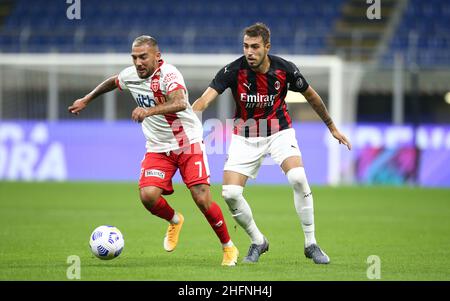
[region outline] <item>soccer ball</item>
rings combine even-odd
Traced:
[[[118,257],[121,253],[123,249],[124,245],[124,239],[122,234],[119,229],[113,226],[103,225],[96,228],[92,233],[90,237],[89,245],[92,252],[95,256],[103,260],[109,260]]]

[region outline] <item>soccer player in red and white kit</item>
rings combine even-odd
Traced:
[[[236,107],[234,130],[228,152],[228,158],[225,164],[222,195],[229,207],[231,214],[237,222],[247,233],[252,242],[244,262],[257,262],[261,254],[269,250],[269,242],[256,225],[249,205],[243,196],[243,190],[248,178],[255,178],[265,156],[269,154],[282,169],[294,191],[294,204],[300,219],[305,238],[304,254],[318,264],[327,264],[330,260],[326,253],[318,246],[315,237],[315,231],[312,193],[307,180],[294,130],[291,125],[292,121],[287,109],[285,98],[288,90],[302,93],[312,107],[328,127],[333,137],[351,149],[351,145],[345,136],[341,134],[332,121],[321,98],[307,82],[295,64],[280,57],[268,54],[270,47],[270,29],[262,23],[257,23],[244,30],[243,43],[243,56],[221,69],[217,74],[201,97],[194,102],[193,110],[197,112],[204,111],[214,99],[226,89],[231,88]]]
[[[138,105],[132,112],[132,120],[142,123],[142,129],[147,141],[146,145],[147,151],[142,162],[139,184],[140,192],[140,198],[143,204],[152,214],[168,221],[169,225],[163,244],[166,251],[173,251],[177,245],[184,218],[182,214],[174,211],[162,195],[169,195],[173,193],[172,179],[178,168],[184,182],[190,190],[193,199],[206,218],[220,240],[223,248],[223,257],[222,266],[232,266],[236,264],[239,253],[230,238],[221,209],[212,199],[210,191],[209,174],[209,169],[203,142],[203,132],[201,122],[194,113],[188,99],[188,92],[182,76],[176,67],[167,63],[162,60],[157,41],[151,36],[140,36],[133,41],[131,54],[134,65],[123,70],[117,75],[112,76],[100,84],[92,91],[82,98],[75,101],[68,109],[72,114],[78,114],[94,99],[100,95],[118,88],[122,90],[129,90]]]

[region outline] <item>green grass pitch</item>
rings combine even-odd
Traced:
[[[316,236],[320,245],[332,259],[330,265],[315,265],[303,255],[303,234],[293,204],[290,186],[248,186],[244,194],[251,204],[257,224],[270,241],[270,251],[262,256],[258,264],[239,264],[234,267],[221,267],[222,252],[219,242],[206,220],[194,204],[187,189],[179,184],[175,188],[175,194],[167,197],[170,204],[185,215],[185,222],[177,249],[171,253],[163,251],[163,238],[167,224],[146,211],[138,199],[136,183],[26,183],[0,182],[0,280],[66,280],[67,256],[78,255],[81,261],[81,280],[252,280],[289,281],[312,280],[367,280],[368,258],[372,254],[380,257],[381,280],[450,280],[450,190],[388,187],[313,187],[315,210]],[[89,235],[95,227],[104,224],[116,225],[125,236],[125,248],[120,257],[110,261],[102,261],[91,255],[88,245]],[[213,196],[223,210],[232,239],[239,249],[241,261],[248,249],[249,241],[243,230],[236,226],[220,196],[220,185],[213,185]]]

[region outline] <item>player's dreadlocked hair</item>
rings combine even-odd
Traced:
[[[155,38],[152,37],[147,35],[142,35],[134,39],[132,46],[140,46],[146,44],[150,45],[149,46],[158,48],[158,44]]]
[[[244,35],[246,35],[250,37],[256,37],[261,36],[263,40],[264,45],[266,45],[271,42],[270,41],[270,29],[263,23],[259,22],[244,29]]]

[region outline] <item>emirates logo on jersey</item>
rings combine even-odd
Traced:
[[[240,95],[240,99],[242,102],[255,103],[273,103],[270,105],[273,105],[274,100],[275,102],[276,95],[265,95],[257,93],[255,96],[255,94],[251,94],[241,93]]]
[[[269,95],[263,95],[258,93],[255,95],[256,94],[251,94],[241,93],[240,96],[240,100],[245,103],[245,108],[264,108],[268,107],[273,106],[276,98],[277,94]]]
[[[151,88],[153,92],[157,92],[159,89],[159,79],[153,79],[151,83]]]

